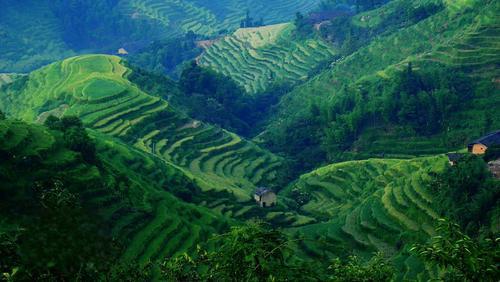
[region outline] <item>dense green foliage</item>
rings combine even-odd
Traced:
[[[297,11],[296,16],[294,22],[296,35],[300,37],[309,37],[313,30],[313,28],[312,24],[308,22],[304,16],[304,15]]]
[[[167,260],[162,266],[162,272],[167,281],[334,281],[338,282],[359,281],[389,281],[393,276],[393,269],[383,256],[378,255],[365,264],[354,256],[347,260],[335,259],[327,269],[323,269],[321,265],[316,265],[312,263],[305,263],[294,260],[294,253],[290,246],[292,242],[285,234],[278,230],[272,229],[258,222],[250,222],[242,226],[233,227],[230,232],[220,235],[214,239],[220,247],[215,251],[209,251],[199,248],[196,256],[192,257],[186,254]]]
[[[476,233],[481,229],[486,232],[491,223],[490,220],[494,220],[500,210],[500,181],[492,177],[491,174],[482,158],[472,155],[463,157],[453,166],[448,166],[444,172],[435,176],[436,182],[433,188],[433,192],[439,200],[439,205],[435,207],[445,216],[452,219],[463,227],[468,233]]]
[[[131,55],[127,58],[130,63],[148,71],[160,74],[166,74],[173,78],[179,78],[183,64],[201,54],[201,49],[197,46],[196,41],[200,40],[200,36],[196,35],[191,31],[182,37],[177,37],[156,42],[146,47]]]
[[[212,70],[200,67],[194,62],[193,62],[183,70],[179,82],[181,88],[186,96],[185,103],[189,103],[187,106],[190,110],[189,114],[195,118],[218,124],[225,128],[236,130],[240,132],[248,132],[249,126],[240,117],[248,116],[252,113],[248,107],[250,99],[238,85],[231,79],[216,73]]]
[[[70,1],[56,0],[4,0],[2,4],[2,13],[0,17],[0,66],[1,72],[28,72],[47,64],[73,55],[85,53],[114,53],[120,48],[124,48],[140,63],[147,67],[160,68],[171,71],[168,66],[179,58],[194,55],[194,49],[179,57],[164,45],[170,45],[169,39],[178,38],[190,32],[206,36],[214,36],[232,31],[239,27],[247,11],[263,20],[253,21],[252,25],[261,24],[264,20],[269,23],[280,23],[292,19],[295,11],[307,12],[315,8],[319,0],[277,0],[273,1],[259,0],[253,2],[230,0],[211,1],[187,0],[182,1],[172,0],[148,0],[144,1],[130,0],[74,0]],[[150,45],[154,41],[160,41],[151,47],[157,50],[146,51],[142,48]]]
[[[437,229],[438,235],[432,238],[431,242],[423,245],[418,245],[411,249],[424,259],[441,267],[445,270],[442,280],[447,281],[497,281],[500,270],[498,264],[500,257],[500,238],[486,239],[474,239],[470,237],[462,232],[459,225],[446,220],[440,220]]]
[[[286,238],[284,234],[274,230],[267,230],[255,223],[251,223],[246,226],[233,228],[229,233],[221,235],[215,239],[219,241],[217,251],[209,252],[200,249],[195,259],[186,255],[165,262],[163,271],[168,280],[177,281],[183,280],[196,281],[266,281],[273,278],[280,280],[287,277],[290,273],[284,269],[285,259]]]
[[[377,123],[394,124],[400,126],[402,131],[412,135],[428,136],[440,132],[445,128],[449,127],[450,117],[453,112],[460,111],[474,95],[472,89],[470,80],[462,74],[442,67],[427,68],[425,72],[417,73],[413,71],[410,63],[405,72],[401,72],[391,81],[386,81],[382,84],[372,85],[368,83],[360,85],[359,89],[346,89],[341,98],[335,101],[330,107],[325,120],[328,125],[326,132],[325,147],[332,157],[337,152],[349,148],[358,137],[363,128]],[[367,92],[374,96],[367,97]]]
[[[26,280],[46,278],[67,279],[76,275],[84,279],[106,271],[116,261],[119,248],[104,231],[104,222],[88,204],[81,199],[81,191],[89,187],[99,186],[106,177],[113,177],[102,166],[96,163],[95,155],[89,163],[82,153],[72,149],[75,144],[73,139],[67,140],[66,136],[74,134],[67,131],[84,131],[80,134],[90,148],[94,146],[86,134],[83,128],[71,126],[65,128],[66,132],[54,131],[49,132],[41,126],[29,126],[23,123],[10,120],[0,121],[2,137],[0,153],[2,161],[0,163],[0,192],[2,200],[0,204],[0,212],[2,216],[2,224],[0,233],[2,238],[1,272],[9,273],[14,269],[18,269],[15,278]],[[68,158],[80,166],[69,166],[67,162],[57,160],[57,158]],[[78,173],[89,173],[93,171],[99,172],[92,175],[78,175]]]
[[[391,22],[400,7],[409,7],[407,2],[402,0],[390,2],[378,8],[348,17],[332,19],[346,22],[345,30],[339,25],[331,25],[340,28],[331,39],[341,50],[349,38],[347,31],[352,27],[374,31],[365,35],[359,34],[350,38],[361,38],[368,41],[355,43],[348,51],[342,51],[346,56],[340,58],[314,78],[284,96],[274,116],[269,119],[267,129],[261,137],[274,151],[283,152],[307,165],[301,169],[308,170],[307,164],[387,155],[401,157],[407,157],[444,152],[461,147],[472,138],[496,129],[500,118],[498,111],[493,110],[499,103],[495,81],[496,72],[486,70],[493,68],[499,60],[495,50],[498,39],[496,35],[499,6],[490,1],[481,6],[478,1],[454,4],[438,1],[418,1],[413,8],[428,7],[429,11],[413,20],[402,19]],[[410,73],[407,67],[411,61],[413,66]]]
[[[78,119],[66,116],[60,120],[53,118],[46,120],[52,129],[38,125],[32,125],[8,119],[0,121],[1,147],[0,176],[0,211],[2,218],[0,222],[1,250],[0,264],[2,273],[10,273],[16,269],[15,276],[22,281],[54,278],[60,280],[76,279],[97,280],[110,279],[117,282],[125,273],[142,275],[139,270],[146,260],[158,261],[177,252],[186,251],[195,247],[187,240],[180,244],[174,243],[188,236],[198,244],[213,233],[226,228],[226,221],[205,209],[186,204],[179,199],[193,197],[193,189],[199,189],[183,172],[174,167],[146,156],[117,141],[94,133],[89,137]],[[95,148],[95,153],[89,162],[85,156],[89,151],[79,151],[84,143],[88,144],[82,148]],[[166,235],[174,244],[161,245]],[[164,230],[174,231],[179,228],[176,236],[170,236]],[[75,131],[80,132],[77,139],[72,138]],[[151,243],[144,247],[145,240]]]
[[[383,256],[384,255],[379,253],[375,256],[365,265],[362,264],[357,257],[353,256],[346,261],[342,262],[339,258],[335,259],[329,269],[331,281],[340,282],[345,282],[352,281],[350,282],[389,281],[393,278],[394,270],[390,263],[389,264]]]
[[[448,164],[445,152],[464,150],[466,143],[500,127],[498,84],[500,3],[493,0],[335,0],[213,1],[191,0],[82,0],[66,1],[4,0],[0,14],[0,72],[0,93],[0,280],[15,281],[366,281],[495,281],[499,275],[500,181],[493,177],[486,162],[499,159],[499,146],[491,145],[484,156],[465,155],[452,166]],[[254,201],[256,187],[269,188],[277,194],[277,204],[263,209]],[[103,55],[81,55],[56,62],[57,58],[92,52],[116,53],[119,47],[122,57]],[[49,64],[28,74],[9,73],[33,69],[42,64]]]
[[[63,137],[64,145],[68,148],[76,152],[79,152],[82,156],[83,160],[89,163],[96,163],[96,150],[95,146],[88,135],[80,119],[76,117],[71,116],[67,116],[60,119],[54,116],[50,116],[46,119],[45,124],[49,129],[62,131]]]

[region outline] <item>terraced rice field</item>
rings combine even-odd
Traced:
[[[108,135],[120,138],[144,151],[157,156],[167,162],[177,165],[194,177],[199,185],[206,190],[228,191],[240,201],[249,200],[255,185],[275,180],[282,163],[282,159],[241,138],[235,134],[211,125],[194,121],[179,114],[169,106],[167,102],[159,98],[148,95],[125,78],[129,70],[121,64],[118,57],[99,55],[87,55],[72,58],[50,65],[31,74],[22,94],[13,96],[14,102],[3,103],[4,110],[14,116],[22,117],[27,120],[41,120],[38,118],[56,110],[60,114],[79,116],[86,125]]]
[[[294,25],[286,23],[256,28],[239,29],[234,33],[221,39],[209,47],[199,59],[199,63],[204,66],[209,67],[223,74],[231,77],[249,93],[256,93],[264,90],[272,83],[276,81],[295,82],[305,80],[309,77],[309,73],[323,62],[331,60],[335,53],[334,49],[319,39],[293,40]]]
[[[249,10],[255,19],[263,18],[266,23],[276,23],[285,22],[291,20],[298,11],[305,13],[315,8],[319,4],[320,0],[276,0],[271,2],[262,0],[253,1],[243,0],[223,0],[219,1],[185,0],[127,0],[119,2],[120,8],[124,13],[129,15],[134,19],[146,19],[155,22],[165,30],[166,35],[177,35],[192,31],[198,34],[209,35],[214,35],[223,30],[233,30],[239,27],[241,20],[245,18],[246,11]]]
[[[207,209],[184,203],[164,190],[172,184],[170,175],[182,173],[179,169],[167,164],[156,158],[96,132],[90,132],[94,136],[99,135],[97,144],[99,156],[103,162],[104,170],[126,174],[127,178],[115,178],[96,186],[91,185],[100,174],[95,167],[81,163],[79,155],[60,146],[52,134],[44,127],[12,120],[0,121],[0,144],[3,149],[24,157],[37,157],[42,160],[44,168],[65,172],[67,177],[77,179],[73,183],[89,183],[88,189],[79,192],[81,201],[108,224],[108,232],[126,247],[122,257],[124,262],[137,262],[143,265],[149,261],[160,260],[182,252],[193,250],[197,244],[204,242],[213,234],[226,230],[228,226],[227,220]],[[115,187],[128,187],[120,191]],[[6,164],[0,161],[0,167]],[[124,183],[115,183],[120,180]]]
[[[135,189],[143,189],[144,196],[141,203],[137,200],[132,203],[121,195],[102,189],[90,189],[84,192],[83,196],[104,219],[109,221],[111,234],[126,246],[122,259],[127,262],[139,262],[142,266],[149,261],[159,260],[182,252],[194,250],[197,243],[206,241],[213,233],[218,233],[225,228],[225,221],[209,210],[186,205],[168,194],[159,190],[144,190],[144,185],[140,187],[138,185],[130,188]]]
[[[185,168],[198,177],[201,186],[207,187],[217,187],[222,190],[229,189],[240,200],[249,200],[253,186],[259,183],[271,181],[276,178],[276,173],[280,166],[282,160],[266,151],[232,133],[208,124],[200,124],[196,129],[184,126],[192,121],[188,119],[181,119],[174,113],[169,114],[165,113],[155,119],[153,125],[144,127],[134,132],[129,138],[136,138],[133,136],[142,136],[138,141],[144,149],[156,154],[166,160]]]
[[[212,234],[221,232],[228,226],[226,220],[212,211],[204,208],[186,204],[173,197],[167,192],[171,185],[169,181],[173,175],[184,174],[181,169],[139,149],[134,149],[115,140],[98,145],[99,155],[104,159],[106,164],[120,171],[128,171],[129,177],[139,182],[128,189],[132,192],[128,199],[116,194],[111,194],[101,190],[91,190],[86,193],[103,215],[113,223],[110,227],[112,234],[124,241],[127,247],[123,254],[122,259],[127,262],[137,262],[143,266],[150,261],[160,260],[182,252],[193,250],[199,242],[205,242]],[[94,135],[99,135],[101,140],[111,140],[103,134],[95,132]]]
[[[443,144],[441,137],[417,137],[405,138],[396,136],[395,131],[388,133],[375,128],[375,129],[366,130],[360,137],[355,144],[355,150],[359,152],[359,156],[367,159],[368,158],[384,156],[386,158],[410,158],[418,156],[428,156],[445,153],[451,150],[449,147]]]
[[[496,9],[489,9],[476,19],[476,24],[465,30],[462,35],[451,40],[445,44],[443,44],[431,52],[422,56],[422,60],[436,62],[470,71],[478,75],[495,78],[499,76],[498,64],[500,64],[500,58],[498,55],[500,51],[500,6],[496,4]]]
[[[327,257],[342,248],[346,251],[352,251],[361,256],[368,256],[377,250],[396,260],[401,257],[409,256],[401,246],[424,240],[435,234],[434,227],[438,215],[433,208],[433,198],[428,188],[430,178],[429,171],[440,171],[446,163],[446,157],[438,157],[418,158],[410,160],[391,160],[373,159],[365,161],[354,161],[326,166],[303,176],[290,189],[297,188],[312,195],[312,200],[302,207],[303,211],[321,220],[323,222],[289,230],[296,237],[306,237],[300,247],[308,256],[319,257]],[[416,274],[421,278],[428,278],[435,274],[424,269]],[[404,265],[399,264],[405,279],[415,279],[407,271]],[[419,261],[415,260],[417,266],[424,267]]]
[[[301,114],[304,104],[313,101],[320,104],[341,94],[342,87],[350,87],[357,88],[359,83],[368,83],[381,82],[394,76],[396,71],[403,70],[411,61],[416,69],[425,67],[431,64],[435,67],[439,67],[441,63],[450,66],[458,66],[457,72],[466,71],[472,76],[480,76],[481,80],[485,78],[498,85],[498,55],[494,56],[498,51],[498,32],[500,8],[497,2],[489,2],[488,6],[479,4],[473,9],[464,9],[459,13],[452,13],[449,9],[445,9],[413,25],[379,37],[349,56],[333,64],[330,69],[296,88],[283,99],[275,116],[268,127],[268,133],[283,128],[283,117],[297,117],[292,123],[306,116]],[[456,136],[481,136],[478,115],[492,116],[493,123],[492,128],[498,127],[495,121],[499,119],[499,112],[492,110],[500,104],[499,95],[491,95],[491,91],[481,91],[469,104],[474,109],[460,112],[453,118]],[[404,154],[415,155],[441,153],[442,142],[429,143],[421,142],[409,151],[406,146],[387,140],[387,143],[364,144],[368,149],[372,144],[379,153],[391,150],[390,154],[398,157]],[[447,1],[448,4],[470,2],[481,3],[478,1]],[[469,128],[460,131],[463,125],[466,120]],[[375,10],[371,13],[379,13],[383,11]],[[270,138],[264,134],[262,138]],[[443,139],[442,135],[436,137]],[[448,147],[446,151],[453,149]]]

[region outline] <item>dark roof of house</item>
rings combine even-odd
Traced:
[[[496,145],[500,145],[500,130],[493,132],[486,135],[476,140],[469,144],[469,145],[478,144],[482,144],[489,147],[489,146]]]
[[[260,196],[261,196],[268,193],[272,193],[274,192],[270,189],[265,187],[260,187],[256,189],[255,194],[255,195]]]
[[[457,161],[461,159],[464,155],[459,153],[450,153],[448,154],[447,154],[449,161]]]

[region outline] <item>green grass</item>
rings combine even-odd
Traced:
[[[233,30],[239,27],[241,20],[245,18],[246,11],[249,10],[252,16],[257,20],[262,17],[266,23],[279,23],[291,20],[297,11],[307,12],[316,7],[319,1],[299,0],[294,1],[280,0],[271,2],[260,0],[249,2],[241,0],[204,1],[196,0],[185,1],[171,0],[148,0],[144,1],[134,0],[129,0],[120,2],[119,8],[122,12],[130,15],[137,20],[147,20],[153,22],[164,30],[164,35],[171,36],[192,31],[198,34],[209,35],[215,35],[222,30]]]
[[[51,6],[55,5],[56,11],[60,4],[34,0],[19,1],[13,0],[4,0],[2,4],[2,16],[0,20],[0,72],[28,72],[58,60],[79,54],[94,52],[109,52],[125,46],[126,42],[148,42],[159,39],[185,35],[188,31],[207,36],[218,36],[222,32],[232,31],[238,28],[248,9],[255,20],[263,18],[267,24],[291,21],[297,11],[306,13],[316,7],[320,0],[297,0],[293,1],[283,0],[270,1],[260,0],[250,2],[243,0],[202,1],[198,0],[126,0],[120,1],[115,5],[111,5],[107,15],[120,23],[118,30],[111,29],[107,30],[108,34],[104,34],[100,27],[94,37],[84,51],[74,47],[75,39],[69,39],[66,33],[77,32],[56,16]],[[94,20],[80,22],[78,28],[92,30],[97,27],[91,11],[82,11],[85,15]],[[131,26],[129,34],[122,30],[125,26]]]
[[[428,174],[431,170],[440,171],[447,163],[445,156],[435,156],[408,160],[374,159],[362,161],[353,161],[329,165],[302,175],[298,181],[283,191],[283,196],[288,196],[292,189],[298,189],[311,195],[311,201],[302,207],[302,211],[315,217],[320,222],[288,230],[295,237],[305,236],[306,240],[299,247],[305,257],[317,256],[326,258],[334,254],[339,255],[338,248],[368,258],[374,251],[379,251],[394,259],[398,267],[402,267],[396,258],[400,256],[409,256],[403,249],[399,249],[398,244],[408,244],[424,241],[434,234],[433,226],[439,216],[433,209],[433,199],[429,190],[430,180]],[[405,269],[402,275],[406,275],[408,279],[415,279],[426,269]],[[328,242],[340,242],[330,247]]]
[[[31,73],[22,89],[7,88],[0,96],[0,109],[15,117],[33,121],[42,121],[51,114],[79,116],[86,125],[100,132],[120,139],[147,153],[180,167],[196,181],[204,191],[223,191],[235,196],[238,201],[248,201],[257,184],[274,182],[282,165],[282,159],[231,132],[203,123],[198,124],[196,128],[189,126],[193,121],[179,113],[164,100],[147,94],[126,78],[130,70],[123,65],[118,57],[99,55],[86,55],[71,58],[55,63]]]
[[[81,190],[71,192],[78,194],[82,205],[107,226],[104,231],[125,247],[121,259],[126,262],[137,262],[142,265],[150,260],[154,261],[161,260],[178,252],[191,251],[196,245],[205,241],[213,234],[225,231],[230,221],[207,208],[199,207],[192,204],[188,204],[173,196],[169,191],[180,188],[177,181],[188,176],[179,168],[122,142],[95,131],[89,132],[96,142],[98,158],[102,161],[99,167],[82,162],[80,155],[62,146],[61,133],[49,130],[44,126],[13,120],[0,121],[0,148],[10,157],[0,162],[0,177],[20,172],[25,169],[16,158],[24,160],[30,159],[30,173],[22,176],[23,180],[12,184],[14,188],[26,182],[42,178],[50,171],[63,173],[66,185],[73,185]],[[182,235],[176,232],[181,229],[185,231]]]
[[[352,153],[347,156],[354,158],[366,158],[384,155],[388,157],[407,158],[444,153],[461,147],[472,139],[500,127],[500,114],[494,110],[500,102],[493,89],[497,88],[498,66],[498,32],[500,7],[494,0],[480,5],[481,1],[446,1],[446,8],[423,20],[405,27],[389,27],[388,32],[378,36],[350,55],[343,58],[317,76],[285,95],[274,115],[268,122],[266,133],[261,136],[267,141],[276,138],[282,128],[294,128],[310,115],[309,108],[303,106],[314,103],[321,105],[334,100],[341,95],[351,95],[353,91],[342,91],[342,89],[359,89],[366,85],[385,85],[387,81],[395,78],[396,72],[404,69],[411,61],[415,70],[424,70],[429,66],[439,66],[466,73],[478,86],[475,96],[463,109],[452,113],[447,119],[447,129],[433,136],[423,138],[419,136],[402,137],[401,129],[384,123],[367,126],[360,130],[358,139],[353,141]],[[366,25],[376,28],[383,19],[375,19],[381,16],[390,15],[398,1],[392,1],[382,7],[353,18],[353,25]],[[370,100],[377,99],[378,91],[371,88],[365,95]],[[360,17],[370,15],[375,22],[360,22]],[[415,5],[431,1],[417,1]]]
[[[185,171],[150,154],[123,143],[116,139],[111,139],[105,135],[97,132],[92,132],[96,139],[101,141],[98,148],[100,156],[105,160],[105,164],[125,173],[129,179],[133,179],[133,185],[128,198],[133,207],[124,208],[120,205],[127,205],[127,201],[123,198],[116,198],[104,192],[92,193],[93,199],[112,221],[111,229],[116,236],[127,243],[122,259],[128,262],[139,262],[142,266],[149,261],[161,260],[178,252],[193,250],[197,243],[205,242],[198,237],[202,232],[207,240],[211,234],[218,233],[226,227],[226,220],[207,208],[197,207],[191,204],[187,204],[172,196],[167,191],[177,188],[170,183],[170,179],[177,177],[190,177]],[[180,229],[185,230],[182,241],[178,232]],[[190,242],[182,245],[178,242]]]
[[[286,23],[255,28],[249,28],[239,29],[231,35],[225,37],[218,40],[204,52],[199,61],[201,65],[211,68],[232,78],[250,93],[255,93],[263,91],[274,81],[279,81],[290,83],[306,80],[310,72],[322,62],[331,60],[336,53],[335,49],[318,39],[295,40],[293,34],[294,28],[293,24]]]
[[[88,97],[89,100],[96,100],[104,98],[113,95],[117,95],[126,89],[125,87],[114,82],[109,80],[99,79],[95,79],[85,86],[82,92],[82,97]]]

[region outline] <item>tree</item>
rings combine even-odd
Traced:
[[[18,233],[9,232],[0,232],[0,273],[6,281],[13,281],[8,279],[14,279],[16,273],[17,273],[20,262],[19,251],[19,247],[17,243],[17,239]],[[0,280],[3,281],[2,276],[0,276]]]
[[[63,132],[63,139],[66,146],[72,150],[76,151],[81,153],[82,157],[86,162],[91,163],[95,163],[97,159],[96,158],[96,149],[95,144],[86,131],[82,121],[78,117],[72,116],[65,116],[60,119],[51,115],[46,119],[45,124],[47,127],[53,130],[57,130]]]
[[[500,145],[494,145],[489,147],[484,156],[484,158],[487,161],[491,161],[496,160],[500,158]]]
[[[91,140],[86,131],[84,127],[72,127],[64,132],[64,140],[67,147],[77,152],[80,152],[84,160],[89,163],[95,163],[96,159],[96,150],[95,143]]]
[[[44,125],[48,127],[49,129],[56,130],[60,130],[61,128],[60,123],[60,119],[57,117],[53,115],[49,115],[46,119],[44,123]]]
[[[306,37],[312,34],[313,29],[312,28],[312,24],[307,21],[307,20],[302,13],[298,12],[297,12],[295,17],[294,24],[296,28],[296,34],[300,37]]]
[[[484,160],[480,157],[473,155],[466,155],[459,160],[456,165],[447,167],[442,173],[435,175],[435,183],[431,186],[438,200],[436,208],[445,216],[457,222],[468,232],[472,232],[477,231],[487,218],[487,214],[493,211],[498,205],[498,199],[500,199],[500,182],[492,178]]]
[[[341,282],[375,282],[390,281],[394,274],[394,267],[384,258],[383,254],[379,253],[371,259],[368,263],[362,264],[356,256],[352,256],[346,261],[342,261],[339,259],[335,259],[329,267],[330,277],[330,281]]]
[[[1,111],[0,112],[0,120],[5,120],[6,119],[6,115]]]
[[[344,262],[339,259],[334,260],[328,270],[322,265],[307,263],[299,263],[292,250],[288,246],[295,241],[300,241],[304,239],[290,240],[285,234],[278,230],[272,229],[260,222],[249,222],[245,225],[233,227],[228,233],[217,236],[211,240],[216,246],[216,251],[208,251],[198,246],[196,256],[185,254],[166,260],[161,266],[163,278],[168,281],[328,281],[388,281],[392,278],[394,271],[392,265],[379,253],[366,264],[354,257]]]
[[[438,235],[433,237],[429,243],[415,245],[411,250],[423,259],[440,267],[446,271],[446,276],[444,280],[453,281],[497,281],[500,274],[498,263],[500,260],[500,238],[481,240],[473,239],[462,232],[459,225],[445,219],[440,219],[436,230]]]
[[[217,236],[213,240],[217,246],[217,250],[210,252],[198,247],[197,253],[195,257],[184,254],[175,258],[169,259],[162,264],[162,273],[165,279],[169,281],[278,281],[298,278],[297,281],[314,278],[310,271],[297,265],[288,264],[285,260],[290,242],[283,232],[272,229],[260,222],[250,222],[242,226],[233,227],[228,233]]]
[[[190,109],[189,113],[195,118],[200,119],[217,124],[231,130],[235,130],[239,133],[247,134],[249,127],[246,121],[252,113],[250,107],[253,101],[251,97],[245,93],[245,91],[232,79],[207,68],[200,67],[193,61],[182,72],[179,84],[184,93],[183,99],[182,103]]]

